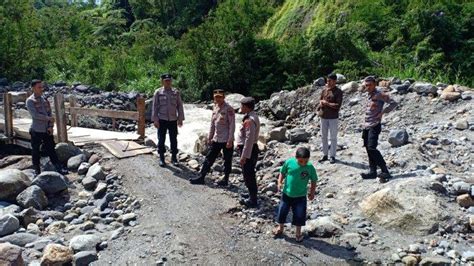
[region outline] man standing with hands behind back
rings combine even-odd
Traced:
[[[30,129],[33,165],[36,176],[41,173],[40,161],[41,157],[40,146],[43,145],[43,148],[49,157],[51,162],[59,173],[64,174],[68,173],[61,166],[55,150],[55,145],[53,132],[55,119],[54,119],[49,101],[43,96],[43,85],[41,80],[36,80],[36,79],[31,82],[33,93],[26,101],[27,108],[32,118],[32,123]]]
[[[343,91],[336,86],[337,76],[336,74],[330,74],[327,78],[327,84],[321,94],[319,109],[319,114],[321,121],[322,146],[323,150],[323,157],[318,161],[321,162],[328,160],[328,131],[329,131],[331,143],[330,148],[330,160],[329,158],[331,164],[335,163],[335,159],[337,146],[338,122],[339,115],[339,111],[342,104],[343,96]]]
[[[163,86],[155,91],[153,99],[153,109],[152,118],[154,125],[158,130],[158,141],[159,165],[163,168],[166,164],[164,155],[166,151],[165,145],[166,133],[169,131],[172,160],[173,165],[178,165],[178,161],[177,156],[178,152],[177,143],[178,127],[183,126],[184,116],[184,112],[183,103],[179,91],[172,87],[172,76],[169,74],[162,74],[161,78]]]

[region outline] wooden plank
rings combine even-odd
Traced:
[[[64,100],[64,95],[61,93],[57,93],[54,98],[55,107],[56,115],[56,121],[58,136],[58,141],[61,142],[68,142],[67,129],[67,122],[65,109]]]
[[[74,107],[70,107],[69,110],[70,114],[83,115],[93,116],[106,117],[119,119],[138,120],[139,117],[138,112],[112,110],[100,109],[84,108]]]
[[[5,121],[4,126],[5,134],[8,139],[8,142],[12,142],[14,134],[13,123],[12,101],[12,95],[9,93],[5,93],[4,96],[4,115]]]
[[[139,96],[138,96],[137,100],[138,120],[138,132],[136,132],[140,135],[141,139],[144,139],[145,137],[145,129],[146,125],[145,116],[146,108],[145,104],[145,100],[143,97]]]
[[[116,157],[120,159],[130,157],[136,156],[142,154],[146,154],[151,153],[156,149],[144,146],[132,141],[104,141],[100,143],[104,147],[112,154]]]
[[[75,113],[71,113],[71,126],[76,127],[78,126],[77,114]],[[76,107],[76,99],[72,94],[69,98],[69,106],[73,108]]]
[[[28,149],[32,149],[31,144],[31,142],[30,141],[26,141],[21,139],[15,139],[14,142],[17,145]]]

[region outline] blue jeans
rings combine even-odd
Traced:
[[[290,207],[293,213],[292,225],[297,226],[304,226],[306,221],[306,215],[307,203],[306,196],[300,197],[290,197],[283,193],[282,194],[280,204],[278,210],[277,223],[281,224],[285,223],[290,209]]]

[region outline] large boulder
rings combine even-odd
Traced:
[[[14,216],[11,214],[7,214],[0,217],[0,237],[11,234],[18,230],[20,226],[19,220]]]
[[[48,194],[52,194],[60,192],[68,188],[66,178],[62,175],[56,172],[48,171],[42,173],[35,178],[32,183],[33,185],[37,185],[39,187],[45,192]]]
[[[18,246],[10,244],[11,243],[0,243],[0,265],[11,266],[21,266],[25,265],[24,261],[22,257],[22,248]]]
[[[44,266],[68,265],[72,263],[74,254],[72,249],[69,247],[64,246],[57,244],[51,244],[47,245],[43,252],[43,255],[41,261],[41,265]]]
[[[81,164],[81,163],[86,162],[87,159],[85,154],[80,154],[75,156],[74,156],[69,159],[67,163],[67,166],[68,170],[73,171],[79,170],[78,169]]]
[[[207,154],[209,148],[208,143],[208,137],[206,133],[202,133],[200,134],[199,134],[198,138],[195,142],[194,148],[193,149],[194,153],[205,155]]]
[[[149,99],[145,101],[145,117],[146,121],[150,121],[152,120],[153,104],[153,99]]]
[[[95,163],[89,168],[87,173],[86,176],[87,177],[91,177],[97,180],[104,180],[106,175],[105,174],[102,167],[101,167],[99,163]]]
[[[240,109],[241,105],[240,101],[246,96],[240,94],[234,93],[232,94],[226,95],[226,99],[225,99],[228,104],[235,110],[236,110]]]
[[[288,136],[289,139],[291,143],[308,142],[310,135],[304,128],[295,128],[291,130],[290,129]]]
[[[430,182],[426,181],[422,181],[418,180],[409,180],[400,182],[384,188],[366,197],[359,205],[365,215],[372,221],[387,228],[399,230],[408,233],[419,235],[425,235],[431,233],[438,228],[439,223],[449,218],[450,210],[440,202],[437,195],[430,188]]]
[[[316,219],[307,221],[306,226],[303,227],[303,231],[307,233],[311,236],[320,237],[330,237],[341,234],[342,232],[342,228],[337,224],[330,218],[330,217],[326,216],[325,217],[321,217]]]
[[[395,93],[402,94],[407,94],[410,88],[410,82],[406,81],[402,84],[390,84],[389,88]]]
[[[416,82],[411,85],[411,89],[415,92],[419,94],[425,94],[423,95],[432,94],[436,95],[437,91],[437,87],[430,83],[418,82]]]
[[[287,128],[285,127],[275,127],[277,128],[273,128],[268,134],[269,138],[269,140],[275,140],[279,142],[283,142],[283,141],[287,140],[286,134],[287,130]]]
[[[345,93],[349,93],[356,92],[358,90],[359,86],[360,85],[356,82],[352,81],[347,83],[343,85],[342,84],[341,90]]]
[[[26,92],[10,92],[10,93],[12,97],[12,103],[15,104],[21,102],[26,102],[28,96]]]
[[[0,238],[0,243],[3,243],[8,242],[14,245],[16,245],[22,247],[26,246],[27,244],[32,243],[38,240],[39,236],[33,234],[27,233],[15,233],[17,234],[13,234]]]
[[[71,157],[78,155],[82,153],[80,149],[72,144],[68,143],[58,143],[55,148],[58,158],[61,163],[66,164]]]
[[[404,129],[400,129],[402,130],[391,130],[389,134],[388,142],[393,146],[391,147],[397,147],[402,146],[408,143],[409,137],[409,136],[406,130]]]
[[[17,196],[17,201],[20,206],[24,208],[27,208],[32,207],[36,209],[41,210],[45,208],[48,204],[48,199],[45,194],[43,190],[38,186],[36,185],[32,185],[26,189]]]
[[[21,208],[17,205],[9,203],[4,201],[0,201],[0,216],[2,216],[6,214],[13,214],[17,213],[21,211]]]
[[[76,253],[73,258],[74,262],[74,265],[79,266],[87,266],[91,264],[93,262],[98,260],[97,252],[93,251],[83,251]]]
[[[3,200],[11,202],[15,202],[17,195],[30,185],[30,181],[28,177],[24,173],[19,170],[15,169],[6,169],[4,170],[0,170],[0,200]]]
[[[343,74],[338,73],[336,74],[337,78],[337,81],[336,79],[337,84],[341,84],[346,82],[347,80],[345,76]]]
[[[453,85],[449,85],[444,89],[443,90],[441,94],[441,98],[447,101],[455,101],[461,98],[462,95],[461,92],[457,91]]]
[[[73,249],[75,251],[73,252],[88,251],[96,251],[97,246],[101,241],[100,237],[96,235],[79,235],[74,237],[70,240],[70,242],[69,247]]]

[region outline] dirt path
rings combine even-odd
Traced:
[[[267,232],[253,233],[241,228],[239,219],[231,215],[229,211],[238,205],[236,199],[223,189],[210,188],[206,186],[191,186],[187,180],[189,174],[180,169],[163,169],[159,167],[155,157],[147,155],[118,161],[109,161],[115,171],[123,176],[123,186],[130,195],[134,195],[143,200],[141,208],[138,212],[139,224],[117,239],[109,242],[109,247],[100,254],[100,260],[93,265],[111,264],[116,265],[155,265],[160,261],[176,264],[226,265],[233,264],[316,264],[349,264],[354,263],[355,254],[342,247],[330,244],[328,240],[307,239],[302,245],[298,244],[289,239],[273,239]],[[268,223],[268,229],[272,228]]]

